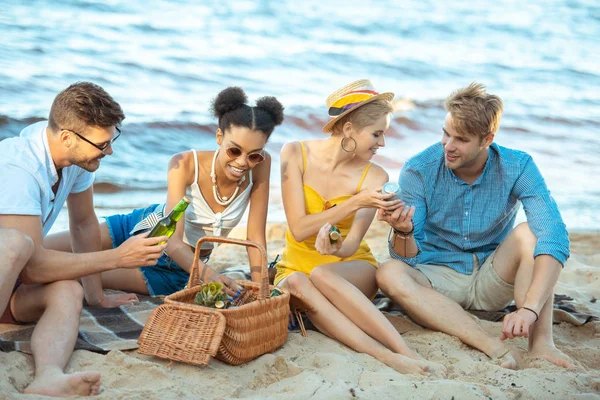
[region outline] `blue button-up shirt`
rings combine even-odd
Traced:
[[[413,258],[402,257],[395,253],[390,242],[389,249],[392,257],[403,261],[412,266],[419,264],[445,265],[463,274],[472,274],[474,265],[473,252],[477,257],[479,265],[493,252],[512,230],[519,205],[523,204],[529,226],[538,239],[533,256],[547,253],[564,265],[569,255],[569,240],[565,224],[540,172],[531,157],[527,153],[502,147],[494,143],[490,146],[488,159],[481,175],[471,184],[464,182],[445,166],[442,143],[437,143],[408,160],[400,173],[399,182],[402,198],[407,204],[416,206],[414,217],[414,235],[419,251]]]

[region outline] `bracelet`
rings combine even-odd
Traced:
[[[522,307],[521,309],[523,309],[527,310],[531,312],[536,316],[536,320],[535,321],[537,322],[539,318],[539,314],[534,310],[530,308],[526,307]]]
[[[414,232],[414,224],[411,220],[411,225],[412,225],[411,229],[409,232],[405,232],[397,230],[396,228],[392,227],[394,234],[405,239],[411,236]]]

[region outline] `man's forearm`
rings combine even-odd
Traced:
[[[534,309],[538,314],[546,302],[553,293],[561,271],[562,267],[559,261],[549,255],[540,255],[535,258],[532,281],[526,294],[525,301],[522,307],[526,307]]]
[[[35,250],[34,254],[27,264],[23,272],[22,277],[25,284],[35,284],[52,282],[60,280],[71,280],[117,268],[117,264],[118,258],[115,250],[108,250],[99,252],[79,254],[74,254],[45,249],[39,245]]]
[[[415,239],[413,234],[406,236],[400,234],[396,234],[392,228],[391,238],[390,239],[391,246],[395,253],[402,257],[409,258],[415,257],[418,253],[418,247]]]
[[[71,226],[70,233],[73,253],[92,253],[102,251],[100,227],[98,222],[94,215],[93,220],[86,224],[79,224],[79,226]],[[88,275],[81,278],[81,282],[83,286],[85,298],[88,304],[92,306],[100,304],[103,299],[103,292],[101,276],[98,272],[97,274]]]

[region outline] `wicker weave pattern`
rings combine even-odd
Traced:
[[[199,365],[205,365],[209,362],[211,355],[215,357],[225,329],[225,318],[219,313],[196,309],[190,306],[177,306],[162,304],[154,310],[147,321],[138,341],[140,346],[138,350],[139,353],[177,361],[181,361]]]
[[[191,271],[187,289],[171,294],[165,298],[165,306],[173,307],[175,314],[183,314],[172,322],[168,329],[178,333],[179,337],[193,337],[187,330],[200,331],[198,335],[203,338],[206,330],[219,344],[216,358],[233,365],[238,365],[249,361],[263,354],[273,351],[286,341],[288,333],[287,327],[290,293],[283,289],[281,296],[269,297],[270,290],[274,287],[268,284],[268,276],[266,252],[262,246],[251,241],[214,237],[204,237],[197,241],[195,260]],[[200,290],[205,269],[199,272],[199,250],[203,241],[239,244],[248,247],[256,247],[262,254],[261,279],[259,283],[247,281],[237,281],[245,290],[234,304],[237,308],[218,310],[193,304],[195,297]],[[206,364],[210,356],[215,356],[211,341],[208,346],[204,344],[193,351],[202,354],[191,354],[183,355],[178,359],[167,357],[174,360],[200,364],[192,361],[206,358]],[[224,331],[219,331],[219,321],[209,320],[207,326],[202,323],[194,324],[188,323],[188,317],[182,316],[192,311],[206,315],[218,315],[225,320]],[[140,337],[140,352],[145,354],[146,349],[152,347],[146,343],[142,350],[142,342],[149,340],[168,340],[170,347],[181,348],[176,335],[160,335],[156,338],[147,334],[144,338]],[[165,343],[153,346],[164,347]],[[147,331],[148,323],[142,334]],[[160,356],[155,352],[150,355]],[[172,350],[170,354],[176,354]]]

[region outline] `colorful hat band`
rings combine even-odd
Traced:
[[[329,116],[333,118],[353,108],[367,100],[379,94],[379,93],[374,90],[370,89],[362,89],[349,92],[345,94],[331,105],[328,111]]]

